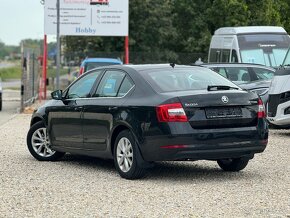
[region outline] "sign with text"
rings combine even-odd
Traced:
[[[60,35],[106,36],[128,36],[128,22],[129,0],[60,0]],[[48,35],[56,35],[57,23],[57,17],[56,0],[46,0],[44,8],[44,32]]]

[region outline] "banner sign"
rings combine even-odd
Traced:
[[[60,0],[60,35],[97,36],[127,36],[128,34],[129,17],[128,13],[129,9],[129,0]],[[44,31],[46,35],[56,35],[57,24],[57,17],[56,0],[46,0],[44,8]]]

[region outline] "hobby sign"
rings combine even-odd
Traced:
[[[60,0],[60,35],[83,35],[106,36],[128,36],[128,8],[129,0]],[[44,27],[46,35],[56,35],[57,14],[56,5],[56,0],[45,1],[45,25]]]

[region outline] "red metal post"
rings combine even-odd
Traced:
[[[43,76],[42,80],[43,79],[42,83],[43,91],[42,89],[43,93],[43,97],[45,101],[46,99],[46,88],[47,72],[47,35],[44,35],[43,53]]]
[[[124,64],[129,64],[129,36],[126,36],[125,39],[125,57]]]

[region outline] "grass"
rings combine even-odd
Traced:
[[[21,67],[19,66],[13,66],[15,67],[1,68],[0,71],[0,78],[2,78],[2,80],[15,79],[21,79]]]
[[[48,68],[47,73],[47,77],[51,77],[55,78],[56,76],[56,68]],[[68,73],[68,69],[65,69],[61,68],[60,71],[60,77],[62,75],[66,75]]]
[[[21,67],[19,66],[12,66],[14,67],[0,68],[0,77],[3,81],[11,79],[21,79],[22,72],[21,71]],[[53,68],[49,67],[47,71],[47,78],[51,77],[56,78],[56,68]],[[64,75],[68,74],[68,69],[61,68],[60,71],[60,75]],[[42,74],[42,71],[41,72]]]

